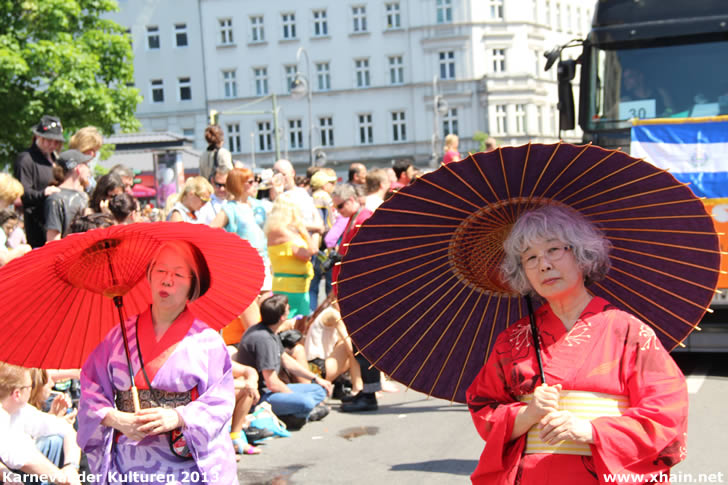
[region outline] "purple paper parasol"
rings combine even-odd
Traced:
[[[383,204],[362,226],[350,245],[337,284],[342,317],[361,353],[382,371],[411,388],[441,398],[464,403],[467,388],[484,363],[498,333],[527,314],[525,300],[501,282],[498,269],[503,255],[502,242],[521,213],[545,204],[562,204],[579,211],[603,231],[612,243],[611,270],[603,281],[590,285],[587,290],[606,299],[651,325],[667,349],[675,348],[695,328],[712,299],[719,274],[720,250],[712,219],[690,189],[667,172],[618,151],[562,143],[554,145],[529,145],[476,154],[427,174]]]

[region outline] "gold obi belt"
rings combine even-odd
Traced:
[[[191,391],[179,392],[165,391],[157,389],[138,389],[140,408],[144,409],[156,407],[169,408],[174,408],[188,404],[194,400]],[[115,401],[117,409],[124,412],[135,413],[132,395],[132,390],[120,391],[116,390]]]
[[[559,402],[559,409],[571,412],[576,417],[590,421],[599,417],[609,416],[614,417],[622,415],[629,406],[629,397],[601,393],[581,391],[561,391]],[[527,433],[525,454],[552,453],[575,455],[591,456],[590,445],[570,440],[565,440],[553,445],[544,442],[539,436],[539,427],[535,424]],[[518,397],[521,402],[530,403],[533,398],[532,393]]]

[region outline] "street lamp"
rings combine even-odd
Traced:
[[[438,82],[438,77],[436,74],[433,78],[433,131],[431,145],[432,143],[432,162],[434,167],[438,158],[438,150],[437,150],[439,134],[439,117],[445,115],[448,111],[448,103],[440,93],[439,95]]]
[[[308,133],[309,155],[309,166],[314,166],[313,135],[312,98],[312,88],[310,84],[310,61],[308,53],[305,48],[299,47],[296,56],[296,72],[295,77],[291,84],[291,94],[294,99],[299,99],[307,95],[308,109]],[[306,75],[301,74],[299,67],[301,54],[305,54],[306,60]]]

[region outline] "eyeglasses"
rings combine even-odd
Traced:
[[[226,185],[225,182],[221,183],[217,182],[213,180],[213,184],[216,185],[214,186],[220,189],[225,188]]]
[[[177,271],[170,271],[166,269],[162,268],[154,268],[152,271],[152,276],[161,278],[166,280],[170,275],[174,280],[181,281],[190,280],[193,276]]]
[[[196,194],[199,199],[204,203],[206,203],[210,201],[211,200],[209,196],[205,197],[202,196],[198,194]]]
[[[339,210],[341,210],[344,206],[349,200],[350,199],[348,199],[336,205],[336,209]]]
[[[521,262],[522,266],[527,269],[535,269],[538,265],[541,258],[546,258],[550,262],[556,262],[563,258],[567,251],[571,250],[572,246],[566,246],[562,245],[560,246],[556,246],[549,248],[541,255],[533,254]]]

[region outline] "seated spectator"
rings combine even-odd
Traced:
[[[238,346],[236,361],[256,369],[259,379],[260,402],[269,402],[274,413],[287,424],[289,429],[299,429],[308,421],[320,420],[328,414],[328,408],[321,403],[332,390],[331,383],[310,371],[285,352],[277,331],[286,321],[286,317],[289,311],[288,298],[284,295],[274,295],[261,303],[261,322],[248,329],[243,336]],[[281,379],[283,370],[292,376],[306,378],[311,384],[287,384]]]
[[[12,207],[16,200],[22,196],[24,190],[22,185],[19,181],[8,174],[4,173],[0,173],[0,211],[2,211],[2,230],[0,230],[0,267],[4,266],[9,261],[23,255],[31,250],[30,246],[26,244],[21,244],[12,249],[7,246],[7,240],[17,224],[18,217]],[[16,221],[15,225],[11,221]]]
[[[340,314],[334,307],[328,307],[313,321],[308,330],[305,339],[305,350],[310,370],[328,381],[333,383],[340,375],[348,371],[353,385],[352,392],[357,393],[362,390],[360,367],[353,354],[352,344]]]
[[[61,392],[53,391],[54,381],[46,370],[34,368],[30,370],[31,375],[32,387],[28,403],[29,404],[39,410],[61,418],[73,425],[78,410],[73,409],[73,404],[71,398],[66,394]]]
[[[0,459],[7,467],[20,473],[32,475],[45,475],[51,478],[52,483],[80,485],[78,470],[80,459],[80,450],[76,442],[76,433],[71,425],[62,419],[42,412],[28,404],[32,386],[30,370],[24,368],[2,363],[0,367],[0,438]],[[33,483],[39,477],[30,477],[26,475],[23,481]],[[41,446],[45,449],[45,455],[39,450]]]
[[[272,432],[251,427],[246,423],[250,411],[260,398],[258,382],[258,374],[254,368],[237,363],[233,359],[232,366],[235,389],[236,401],[232,419],[230,435],[236,454],[258,454],[262,451],[251,444],[265,437],[272,436]],[[231,358],[234,359],[236,353],[232,352]]]

